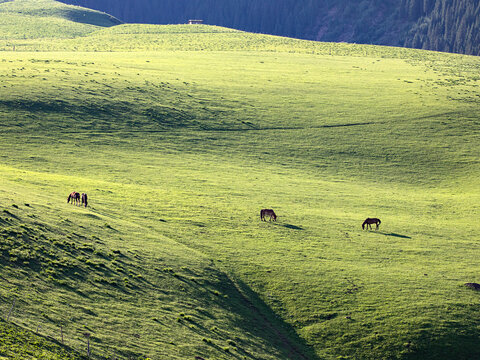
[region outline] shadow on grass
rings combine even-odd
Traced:
[[[274,225],[277,226],[281,226],[289,229],[296,230],[305,230],[302,227],[291,224],[282,224],[275,222],[270,222]]]
[[[283,226],[286,228],[296,230],[305,230],[302,227],[290,224],[284,224]]]
[[[237,323],[238,326],[244,328],[247,333],[251,333],[254,338],[262,338],[273,347],[277,349],[281,358],[303,360],[321,360],[312,348],[307,345],[304,339],[300,338],[294,328],[282,319],[245,283],[238,279],[233,279],[223,272],[222,291],[229,294],[229,301],[227,306],[231,306],[233,311],[239,315]],[[237,351],[250,358],[254,358],[254,356],[243,350],[241,345],[236,347]]]
[[[402,358],[404,360],[426,360],[449,359],[461,360],[480,359],[480,348],[478,345],[478,341],[480,334],[480,330],[470,315],[478,312],[478,305],[474,304],[462,308],[466,311],[459,311],[455,314],[462,321],[449,321],[447,326],[436,332],[433,328],[431,331],[418,333],[414,336],[412,336],[409,350]]]
[[[380,234],[386,236],[390,236],[400,238],[407,239],[411,239],[411,237],[410,236],[394,233],[387,233],[378,231],[374,233]]]

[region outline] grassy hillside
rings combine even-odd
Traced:
[[[17,0],[13,1],[0,1],[0,41],[3,40],[7,41],[4,45],[11,50],[11,40],[24,40],[31,41],[31,39],[72,38],[85,35],[94,31],[102,27],[107,27],[120,24],[119,20],[107,14],[92,10],[75,6],[67,5],[51,0]]]
[[[4,279],[0,292],[0,299],[7,312],[16,298],[12,317],[15,323],[61,342],[61,329],[66,343],[86,355],[86,333],[90,334],[91,350],[94,357],[110,358],[115,355],[124,358],[161,358],[182,359],[197,355],[206,356],[211,355],[221,359],[240,355],[273,359],[286,357],[299,346],[300,342],[289,344],[277,339],[290,333],[264,304],[265,311],[250,302],[248,289],[217,269],[212,259],[127,220],[106,214],[101,209],[88,211],[61,201],[63,210],[50,206],[50,200],[41,189],[33,199],[17,185],[14,173],[32,180],[44,175],[2,167],[2,205],[6,205],[0,217],[2,228],[0,262]],[[18,333],[10,339],[1,337],[8,345],[19,338]],[[30,354],[18,345],[17,355]],[[56,182],[55,175],[45,182]],[[271,327],[280,328],[275,334]]]
[[[94,356],[222,359],[439,359],[471,359],[477,356],[479,294],[463,285],[478,279],[479,153],[479,58],[382,47],[314,43],[238,32],[216,27],[121,25],[75,39],[15,41],[17,51],[0,52],[0,147],[1,271],[0,302],[5,313],[17,298],[14,322],[34,331],[39,323],[47,334],[57,339],[59,326],[64,326],[68,345],[82,352],[85,348],[85,332],[90,333]],[[90,206],[85,209],[66,204],[66,196],[73,190],[89,193]],[[380,231],[362,231],[360,224],[368,215],[382,218]],[[279,216],[278,223],[259,222],[259,210],[264,207],[274,208]]]
[[[201,1],[187,0],[137,0],[133,2],[128,0],[60,0],[63,2],[98,9],[115,15],[128,23],[174,24],[185,23],[188,19],[203,19],[206,24],[213,24],[252,32],[285,36],[312,40],[412,47],[416,48],[476,55],[480,55],[480,36],[476,30],[480,27],[480,3],[476,0],[334,0],[259,0],[205,0]]]
[[[0,319],[0,359],[13,359],[17,360],[30,359],[69,360],[87,359],[78,353],[71,350],[66,350],[65,346],[61,346],[51,341],[51,339],[47,339],[12,324],[8,324]]]

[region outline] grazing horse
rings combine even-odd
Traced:
[[[381,223],[381,220],[377,218],[368,218],[363,222],[362,226],[362,230],[363,228],[364,230],[366,225],[366,229],[370,228],[371,230],[371,224],[375,224],[376,225],[376,229],[377,231]]]
[[[82,206],[83,204],[86,209],[87,205],[87,195],[86,193],[82,193],[81,198],[81,200]]]
[[[70,193],[67,200],[67,203],[71,202],[70,201],[70,199],[73,205],[75,203],[76,205],[80,203],[80,193],[79,193],[75,191],[71,193]]]
[[[272,209],[262,209],[260,213],[260,216],[261,220],[266,221],[266,216],[269,216],[270,218],[269,222],[270,221],[273,219],[275,222],[277,217],[275,213]]]

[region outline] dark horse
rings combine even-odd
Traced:
[[[87,205],[87,195],[86,193],[82,193],[81,198],[81,200],[82,206],[83,204],[86,209]]]
[[[260,216],[261,220],[266,221],[266,216],[269,216],[270,218],[269,222],[270,221],[273,219],[275,222],[277,217],[275,213],[272,209],[262,209],[260,213]]]
[[[70,201],[70,199],[73,205],[75,203],[76,205],[80,203],[80,193],[79,193],[75,191],[71,193],[70,193],[67,200],[67,203],[71,202]]]
[[[366,225],[367,231],[369,227],[371,230],[371,224],[375,224],[376,226],[376,230],[378,229],[381,223],[381,220],[377,218],[368,218],[363,222],[362,226],[362,230],[363,228],[364,230]]]

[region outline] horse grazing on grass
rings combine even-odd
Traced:
[[[381,223],[381,220],[377,218],[368,218],[363,222],[362,226],[362,230],[363,228],[364,230],[366,225],[366,229],[370,228],[371,230],[371,225],[374,224],[376,225],[376,229],[377,231]]]
[[[68,197],[67,202],[68,204],[71,200],[71,203],[76,205],[80,204],[80,193],[79,193],[75,191],[71,193],[70,193]]]
[[[86,193],[82,193],[81,198],[81,204],[84,205],[85,209],[87,206],[87,195]]]
[[[272,209],[262,209],[260,213],[260,216],[261,220],[266,221],[266,216],[268,216],[270,217],[269,221],[271,221],[273,218],[273,221],[276,221],[277,217],[275,213]]]

